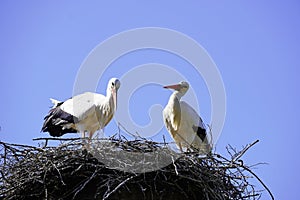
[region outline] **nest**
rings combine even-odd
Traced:
[[[242,151],[236,152],[230,147],[230,160],[218,154],[212,154],[205,156],[192,152],[179,154],[171,150],[166,143],[159,143],[142,139],[130,141],[123,138],[110,138],[93,143],[98,145],[89,147],[93,150],[86,150],[86,143],[80,139],[66,139],[57,147],[38,147],[0,142],[0,151],[1,155],[0,166],[1,177],[0,182],[0,199],[28,199],[32,200],[37,199],[151,199],[201,199],[205,200],[242,199],[259,199],[263,190],[256,191],[254,187],[249,180],[255,178],[260,181],[267,191],[270,192],[260,179],[246,166],[240,158],[254,143],[245,147]],[[142,159],[134,154],[145,155]],[[46,138],[46,143],[51,138]]]

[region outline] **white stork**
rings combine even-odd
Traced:
[[[109,123],[112,118],[117,107],[117,92],[120,86],[120,82],[117,78],[113,78],[109,80],[107,88],[107,96],[100,94],[88,92],[75,96],[63,102],[58,101],[53,99],[50,99],[54,105],[47,115],[44,119],[44,123],[42,129],[43,132],[49,132],[51,136],[59,137],[67,133],[75,133],[77,132],[82,133],[83,138],[87,132],[89,135],[89,139],[91,139],[93,135],[97,130],[102,129]]]
[[[164,88],[173,89],[175,90],[170,97],[167,105],[163,111],[163,116],[165,125],[181,152],[183,152],[183,147],[187,150],[193,148],[204,154],[210,152],[211,146],[208,141],[205,126],[202,120],[195,110],[188,104],[184,101],[180,100],[185,94],[189,88],[189,84],[182,80],[179,84],[164,86]]]

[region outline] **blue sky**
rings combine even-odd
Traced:
[[[97,45],[113,35],[133,28],[152,27],[159,27],[171,29],[184,33],[195,40],[205,48],[218,67],[225,86],[227,98],[227,109],[225,125],[217,144],[217,151],[224,154],[227,143],[239,148],[259,138],[260,142],[247,153],[244,158],[246,163],[253,164],[260,162],[266,162],[270,164],[259,166],[255,171],[271,189],[277,199],[296,199],[299,179],[298,167],[300,163],[297,145],[300,138],[298,124],[299,126],[299,66],[300,4],[296,1],[221,1],[215,2],[193,1],[178,3],[171,1],[110,1],[106,3],[98,1],[58,1],[13,1],[1,1],[0,6],[0,54],[1,92],[0,139],[7,142],[33,144],[32,138],[48,136],[39,132],[50,105],[49,97],[63,100],[72,96],[74,82],[79,69],[84,60]],[[204,81],[195,74],[191,66],[179,57],[163,51],[150,49],[130,53],[121,57],[111,64],[99,81],[97,92],[103,93],[106,89],[106,83],[111,76],[121,77],[133,68],[146,63],[161,63],[172,67],[186,77],[196,91],[202,118],[209,123],[211,113],[210,97]],[[166,105],[170,93],[157,85],[151,84],[137,90],[132,96],[129,107],[133,120],[142,125],[149,123],[148,109],[153,104]],[[104,131],[109,132],[116,132],[117,128],[114,121]],[[163,134],[168,136],[164,128],[155,139],[161,138]],[[262,199],[269,199],[265,193]]]

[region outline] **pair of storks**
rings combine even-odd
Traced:
[[[108,83],[106,96],[100,94],[88,92],[81,94],[62,102],[52,99],[51,100],[54,105],[46,117],[42,128],[42,132],[49,132],[51,136],[61,136],[66,133],[81,133],[83,138],[85,138],[87,133],[90,140],[96,131],[101,130],[110,122],[117,108],[117,92],[120,87],[120,81],[116,78],[111,78]],[[164,88],[172,89],[174,90],[166,106],[163,111],[163,116],[165,125],[177,145],[182,152],[185,150],[196,150],[200,152],[207,153],[211,150],[211,146],[208,141],[206,130],[202,120],[195,110],[190,105],[185,102],[180,100],[185,94],[189,88],[189,83],[182,81],[179,83],[174,85],[164,86]]]

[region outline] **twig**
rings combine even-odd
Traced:
[[[177,176],[179,173],[178,173],[176,164],[175,164],[173,156],[171,156],[173,165]]]
[[[275,199],[271,191],[270,190],[260,178],[253,172],[248,168],[244,166],[239,166],[241,167],[247,171],[255,177],[262,185],[267,191],[272,199],[273,200]]]
[[[72,199],[74,200],[79,192],[83,190],[88,183],[94,178],[97,173],[97,168],[92,175],[85,181],[79,189],[77,189]]]
[[[139,135],[135,134],[134,134],[130,132],[119,122],[118,123],[118,127],[120,127],[128,134],[132,136],[136,139],[140,137]]]
[[[66,185],[65,182],[64,182],[61,174],[60,171],[53,162],[51,162],[52,166],[56,169],[60,177],[61,183],[64,185]]]
[[[67,141],[81,140],[84,138],[79,138],[81,137],[77,138],[35,138],[31,139],[34,141],[39,140],[52,140]]]
[[[116,187],[103,198],[103,200],[107,199],[110,195],[116,191],[123,185],[128,181],[134,178],[136,176],[131,176],[129,177],[116,186]]]
[[[232,160],[232,162],[235,162],[241,158],[247,150],[253,146],[260,141],[258,140],[257,140],[252,143],[248,145],[243,149],[236,155],[235,156]]]
[[[31,146],[29,145],[17,144],[11,143],[7,143],[0,141],[0,144],[7,147],[12,146],[26,148],[30,148],[35,150],[44,151],[44,150],[38,147]]]

